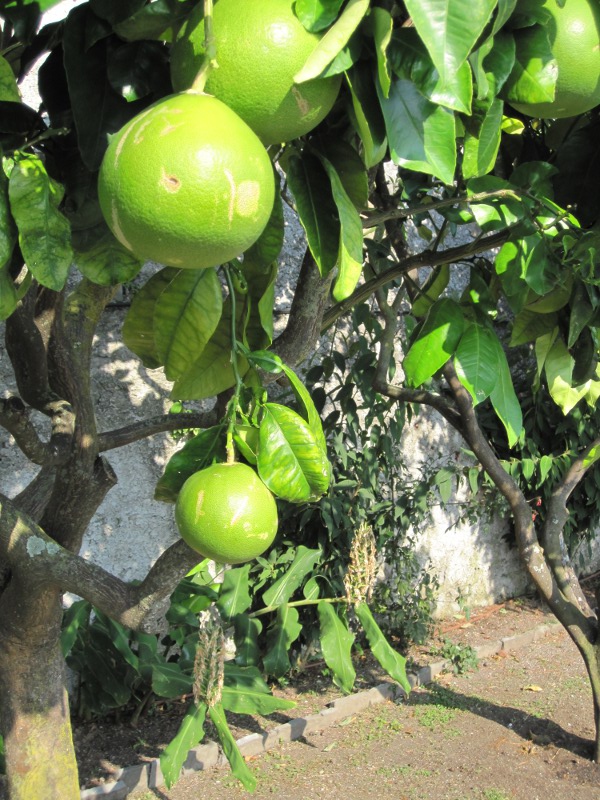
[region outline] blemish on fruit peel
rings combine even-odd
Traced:
[[[179,178],[174,175],[170,175],[165,172],[163,167],[161,174],[160,183],[169,193],[174,193],[178,192],[181,187],[181,182]]]
[[[224,173],[229,183],[230,189],[229,203],[228,210],[228,219],[231,224],[233,221],[236,204],[236,186],[234,178],[232,174],[229,170],[224,170]]]
[[[181,122],[176,125],[169,123],[160,131],[159,136],[165,136],[171,133],[184,124],[185,123]]]
[[[246,514],[250,498],[246,497],[241,499],[231,519],[230,524],[232,527],[236,524],[238,520]]]
[[[237,186],[237,190],[235,210],[240,217],[251,217],[255,215],[259,209],[260,191],[260,184],[256,181],[247,180],[242,182]]]
[[[302,94],[299,89],[295,85],[291,89],[292,94],[300,111],[302,116],[306,116],[311,110],[311,105]]]
[[[121,228],[119,220],[118,211],[115,200],[112,200],[111,205],[111,213],[112,229],[114,234],[124,247],[130,251],[134,250],[126,238]]]
[[[119,157],[126,141],[133,129],[140,121],[142,119],[149,114],[151,109],[147,109],[147,110],[131,120],[123,132],[120,138],[115,151],[115,165]],[[137,136],[134,141],[137,143]]]
[[[196,518],[203,516],[205,512],[202,509],[205,494],[205,490],[201,490],[198,494],[196,501],[196,507],[195,512]]]
[[[45,552],[51,555],[58,553],[60,549],[59,545],[53,542],[47,542],[40,537],[34,535],[29,538],[26,545],[27,552],[30,557],[34,557],[40,555]]]

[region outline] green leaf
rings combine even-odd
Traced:
[[[490,395],[491,401],[495,411],[503,425],[506,431],[509,447],[513,447],[517,443],[523,428],[523,419],[521,407],[515,391],[509,366],[504,352],[498,342],[502,357],[498,359],[498,376],[496,384]]]
[[[84,276],[94,283],[104,286],[112,286],[133,280],[139,272],[143,264],[130,251],[126,250],[112,234],[108,233],[89,250],[75,252],[76,265]]]
[[[468,62],[464,62],[458,70],[448,78],[446,82],[442,82],[429,53],[414,28],[402,28],[395,31],[388,53],[389,60],[394,74],[399,78],[413,82],[424,97],[431,102],[470,115],[473,93],[473,82],[471,69]]]
[[[154,334],[154,315],[156,303],[162,293],[178,273],[178,269],[167,267],[154,274],[134,296],[123,326],[122,334],[125,345],[142,360],[143,365],[149,369],[156,369],[162,365],[156,346]]]
[[[471,133],[467,129],[464,140],[464,151],[462,167],[463,176],[467,179],[484,175],[492,170],[496,161],[501,139],[501,124],[503,113],[503,102],[496,98],[486,110],[484,116],[479,125],[476,133]]]
[[[348,629],[344,621],[340,618],[331,604],[322,600],[318,605],[318,610],[320,625],[320,639],[322,655],[328,667],[332,670],[334,683],[346,693],[351,693],[356,676],[351,657],[352,646],[355,637]]]
[[[289,185],[295,199],[300,222],[305,230],[309,247],[322,276],[326,276],[336,264],[338,258],[340,234],[340,226],[337,217],[337,209],[333,199],[330,181],[322,165],[317,158],[305,151],[302,156],[294,155],[289,159],[287,174]]]
[[[10,208],[8,189],[8,179],[0,163],[0,268],[8,263],[11,258],[16,240],[16,231]]]
[[[343,140],[333,139],[318,142],[318,151],[333,165],[346,192],[357,209],[361,210],[367,207],[369,196],[369,177],[363,161],[354,147]]]
[[[409,169],[433,175],[449,185],[453,182],[456,163],[455,122],[453,112],[432,103],[423,97],[412,82],[396,78],[392,83],[388,99],[384,97],[378,87],[379,98],[384,118],[391,157],[394,163]]]
[[[546,31],[540,26],[534,26],[520,30],[515,33],[516,50],[514,66],[502,93],[509,103],[524,103],[531,104],[552,102],[554,98],[558,69],[557,61],[553,56]]]
[[[312,570],[315,564],[321,555],[321,549],[312,550],[300,544],[292,563],[284,575],[277,579],[263,594],[262,599],[266,607],[280,606],[288,601],[300,586],[305,578]]]
[[[263,660],[263,665],[265,673],[274,677],[279,677],[286,674],[291,668],[288,652],[291,646],[301,633],[303,627],[298,621],[298,610],[282,604],[278,609],[276,618],[267,631],[266,650]]]
[[[417,317],[424,317],[426,315],[448,285],[450,277],[450,266],[446,263],[433,269],[430,274],[427,280],[421,288],[419,296],[415,300],[412,305],[412,314]]]
[[[322,451],[325,456],[327,453],[327,446],[320,416],[315,406],[310,394],[302,382],[291,368],[282,363],[281,366],[282,370],[288,379],[300,408],[299,409],[301,414],[308,424],[310,429]]]
[[[551,332],[556,326],[558,320],[556,313],[540,314],[525,308],[516,315],[514,319],[510,342],[510,346],[516,346],[532,342],[540,337]]]
[[[417,387],[433,376],[448,360],[454,353],[463,333],[465,322],[459,306],[453,301],[443,297],[432,306],[416,339],[412,344],[403,361],[403,367],[408,385]]]
[[[346,74],[346,79],[350,89],[352,105],[352,115],[354,125],[363,145],[363,159],[368,170],[375,166],[386,156],[387,142],[384,119],[377,97],[373,77],[368,66],[359,62],[352,67]]]
[[[544,367],[551,397],[561,409],[566,416],[589,391],[589,382],[577,387],[572,386],[575,362],[562,339],[557,338],[552,345],[545,358]]]
[[[11,212],[17,226],[19,242],[26,265],[39,283],[52,290],[59,291],[64,287],[73,258],[70,223],[58,209],[63,193],[62,188],[49,177],[41,160],[35,155],[21,155],[15,162],[9,178],[9,196]]]
[[[261,651],[258,642],[259,636],[262,630],[262,624],[259,619],[253,618],[246,614],[237,614],[232,620],[234,627],[234,638],[236,650],[235,662],[241,666],[255,666],[259,664]]]
[[[152,690],[160,697],[169,698],[175,698],[191,692],[193,681],[192,677],[184,673],[177,662],[161,662],[152,665]]]
[[[20,103],[21,98],[16,79],[16,77],[10,64],[3,56],[0,56],[0,101],[6,101]]]
[[[241,667],[230,662],[225,665],[225,676],[222,694],[222,704],[225,709],[234,713],[256,715],[254,714],[266,715],[279,711],[290,709],[297,705],[294,701],[276,697],[272,694],[261,673],[256,667]]]
[[[337,17],[344,0],[296,0],[294,10],[299,20],[308,31],[314,32],[318,32],[328,27]]]
[[[198,359],[192,363],[185,373],[176,380],[171,393],[172,399],[187,400],[199,400],[214,396],[230,388],[235,385],[235,378],[231,362],[231,303],[228,297],[224,304],[222,316],[213,335],[204,348]],[[238,366],[242,378],[248,370],[248,365],[245,359],[239,357]],[[237,306],[240,312],[239,319],[244,307],[243,297]]]
[[[87,626],[92,609],[91,605],[88,601],[82,600],[78,600],[73,602],[69,608],[64,613],[60,641],[62,655],[66,658],[70,652],[74,644],[81,627]]]
[[[391,78],[389,67],[387,54],[388,48],[392,38],[393,26],[393,19],[391,13],[385,9],[375,6],[370,11],[373,27],[373,32],[379,81],[384,97],[388,97],[391,84]]]
[[[337,210],[340,223],[340,236],[338,266],[338,273],[334,284],[333,293],[334,299],[339,302],[347,298],[355,289],[362,272],[363,256],[363,231],[362,222],[357,210],[349,197],[335,168],[331,162],[321,155],[320,159],[330,180],[332,193]]]
[[[9,271],[10,263],[6,263],[4,266],[0,266],[0,320],[5,320],[13,313],[17,306],[18,300],[18,295],[17,290],[11,277]]]
[[[326,455],[310,428],[303,418],[288,407],[273,403],[267,403],[264,407],[264,411],[259,430],[259,444],[257,456],[257,466],[260,477],[274,495],[290,502],[304,502],[317,499],[329,488],[330,466]]]
[[[182,268],[173,278],[157,298],[154,314],[154,335],[159,359],[164,366],[167,379],[173,381],[180,377],[200,355],[215,331],[220,320],[223,307],[221,284],[214,269],[191,270]]]
[[[496,386],[498,375],[498,358],[497,339],[495,334],[492,330],[473,323],[468,323],[456,349],[454,362],[458,377],[463,386],[469,391],[475,405],[484,401],[491,393]]]
[[[368,606],[365,602],[355,605],[355,613],[362,625],[366,635],[373,655],[390,676],[397,681],[407,694],[412,690],[406,674],[406,659],[394,650],[388,642],[374,619]]]
[[[486,232],[501,229],[520,221],[524,215],[522,202],[516,197],[501,197],[485,199],[479,202],[471,202],[470,207],[480,228]],[[515,188],[503,179],[488,175],[470,179],[467,184],[467,196],[503,191],[509,192]]]
[[[475,0],[469,4],[461,0],[406,0],[406,6],[416,30],[430,53],[443,84],[450,82],[453,76],[465,61],[477,42],[485,27],[491,19],[492,13],[496,5],[496,0]]]
[[[225,460],[225,426],[221,424],[202,431],[186,442],[182,448],[171,456],[163,474],[157,483],[153,499],[160,501],[174,503],[180,490],[184,483],[192,474],[211,465],[212,463]]]
[[[219,594],[219,599],[217,603],[217,607],[223,619],[228,622],[235,616],[244,612],[251,606],[251,598],[249,592],[249,571],[252,564],[247,564],[243,566],[231,569],[225,571]]]
[[[249,769],[243,757],[229,728],[222,705],[218,703],[208,709],[209,715],[217,731],[221,745],[231,767],[232,772],[235,776],[249,792],[254,792],[256,785],[256,779]]]
[[[167,788],[171,787],[178,779],[190,749],[196,746],[204,738],[204,725],[206,713],[206,705],[202,703],[197,705],[193,702],[181,723],[178,732],[165,749],[160,756],[160,765]]]
[[[443,504],[447,504],[451,497],[455,487],[456,478],[454,473],[449,468],[443,468],[438,470],[434,477],[434,483],[438,488],[440,494],[440,498]]]
[[[370,0],[349,0],[344,10],[337,20],[320,40],[300,71],[294,77],[295,83],[302,83],[318,77],[323,72],[346,45],[369,9]]]

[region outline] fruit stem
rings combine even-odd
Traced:
[[[234,394],[229,402],[227,411],[228,423],[226,438],[226,445],[227,463],[233,463],[235,460],[235,452],[233,440],[233,434],[241,390],[243,385],[238,366],[238,351],[236,325],[236,296],[230,269],[228,264],[224,264],[223,268],[229,292],[231,307],[231,361],[235,382]]]
[[[200,93],[204,92],[206,81],[211,70],[217,66],[216,53],[216,41],[213,32],[213,0],[204,0],[204,44],[205,56],[201,67],[191,87],[191,91],[195,93]]]

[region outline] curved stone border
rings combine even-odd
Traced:
[[[396,699],[404,694],[399,684],[387,682],[365,691],[335,699],[317,714],[304,718],[296,718],[277,726],[268,732],[248,734],[236,741],[243,757],[256,756],[283,743],[293,741],[309,733],[323,730],[332,725],[375,704]],[[100,797],[112,800],[125,800],[131,793],[163,787],[164,782],[158,758],[142,764],[123,768],[116,774],[116,780],[81,792],[81,800],[95,800]],[[541,623],[531,630],[514,636],[505,637],[474,648],[479,659],[489,658],[503,650],[516,650],[532,644],[557,628],[558,622]],[[217,743],[211,741],[190,750],[182,771],[182,775],[213,767],[224,766],[227,762]],[[429,684],[438,675],[452,665],[450,661],[444,660],[423,667],[416,673],[408,673],[409,681],[412,687]]]

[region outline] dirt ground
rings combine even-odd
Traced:
[[[587,800],[600,799],[600,767],[590,761],[594,711],[582,661],[567,635],[558,626],[543,638],[530,646],[480,660],[477,667],[462,674],[443,673],[434,684],[413,690],[409,699],[375,705],[326,729],[281,746],[248,761],[259,782],[254,797],[302,800],[348,797],[360,799],[371,795],[398,800]],[[83,779],[89,787],[109,778],[116,767],[155,757],[177,727],[180,711],[172,705],[141,719],[137,730],[126,724],[97,724],[78,726],[75,733]],[[461,618],[446,623],[427,647],[413,648],[410,656],[419,666],[440,659],[440,650],[450,643],[475,646],[523,632],[551,619],[533,601],[521,601],[479,610],[468,620]],[[298,709],[266,718],[231,718],[236,739],[251,731],[267,730],[293,716],[305,716],[316,713],[339,694],[317,666],[294,685],[274,688],[275,693],[297,699]],[[250,796],[225,767],[187,775],[169,790],[163,788],[131,795],[132,800],[238,800]],[[381,683],[382,676],[367,656],[359,666],[359,690]]]

